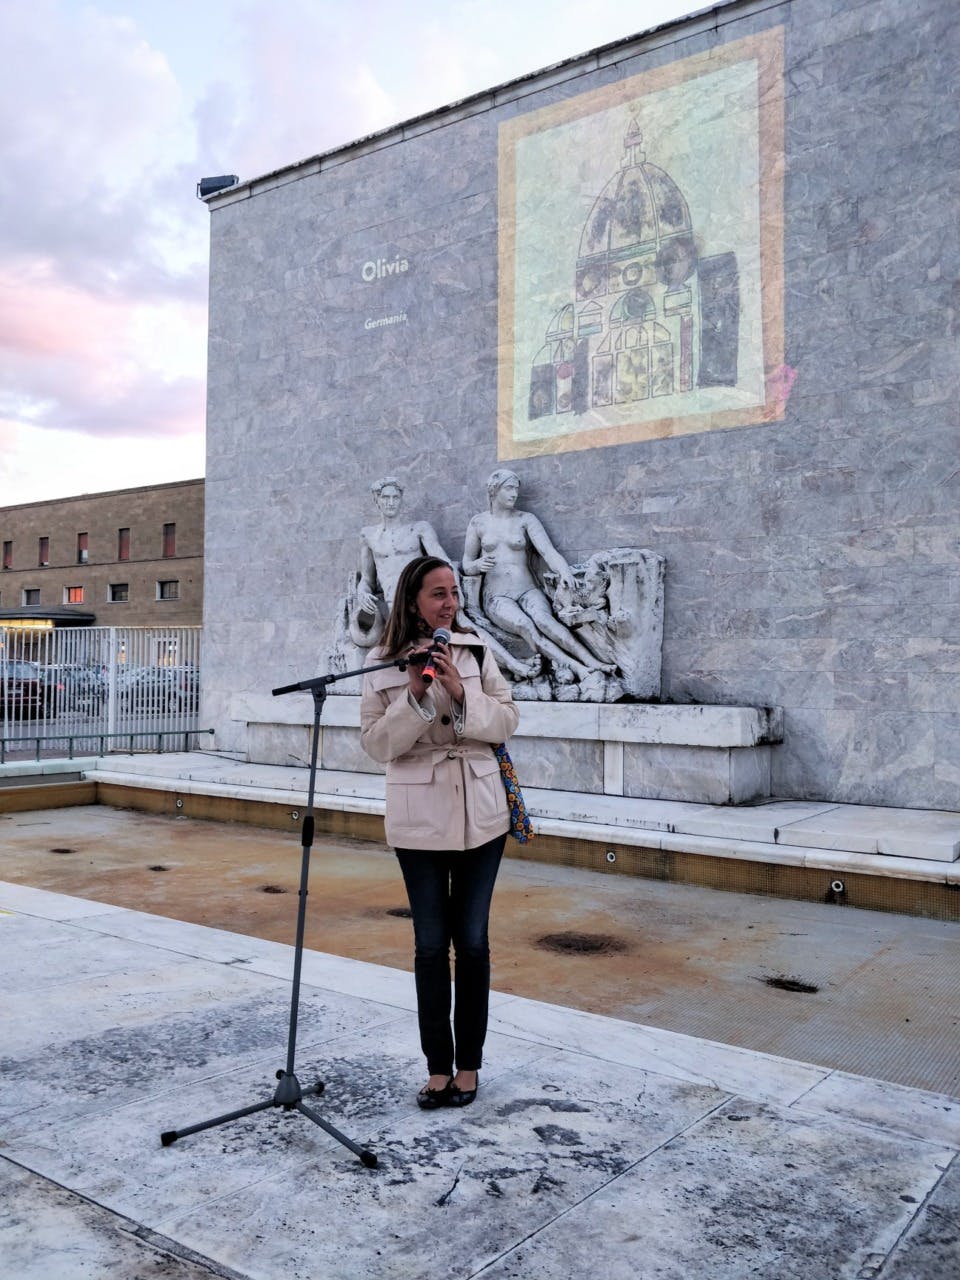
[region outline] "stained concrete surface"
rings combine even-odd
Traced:
[[[410,973],[313,951],[305,952],[297,1070],[301,1082],[326,1081],[317,1111],[379,1157],[374,1171],[301,1115],[273,1109],[161,1146],[159,1134],[270,1097],[285,1041],[291,950],[288,945],[17,884],[0,883],[0,1144],[0,1252],[15,1280],[58,1280],[110,1276],[196,1280],[202,1275],[269,1280],[464,1280],[475,1277],[557,1280],[581,1273],[645,1280],[738,1280],[750,1274],[777,1280],[945,1280],[960,1264],[952,1223],[960,1142],[958,1100],[495,991],[480,1095],[466,1112],[420,1113],[411,1096],[421,1071]]]
[[[923,1088],[960,1095],[960,993],[957,925],[828,905],[770,899],[507,859],[498,882],[491,923],[495,987],[505,992]],[[290,833],[92,806],[0,815],[0,878],[284,943],[293,941],[300,867],[300,825],[292,820]],[[320,836],[313,850],[305,943],[313,949],[400,969],[412,967],[411,927],[404,892],[394,856],[382,846]],[[605,946],[600,952],[556,951],[540,940],[559,935],[558,943]],[[766,985],[777,978],[798,978],[817,991],[802,993]]]
[[[104,1209],[88,1199],[0,1158],[0,1255],[5,1275],[11,1280],[47,1275],[52,1280],[97,1280],[108,1275],[124,1280],[207,1280],[213,1273],[205,1260],[191,1258],[189,1252],[140,1227],[137,1223]],[[38,1243],[47,1257],[38,1259]]]

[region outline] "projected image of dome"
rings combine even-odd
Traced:
[[[621,165],[597,197],[584,224],[574,271],[574,301],[561,307],[551,319],[531,370],[528,419],[556,414],[582,414],[593,408],[671,397],[704,386],[736,386],[740,310],[737,262],[733,252],[700,258],[687,200],[670,175],[647,159],[642,133],[635,116],[626,130]]]

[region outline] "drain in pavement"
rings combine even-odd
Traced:
[[[770,987],[786,991],[809,994],[817,993],[820,989],[817,985],[809,983],[799,978],[783,975],[761,977],[757,979]]]
[[[170,869],[166,865],[160,864],[153,864],[148,867],[148,870],[155,872],[164,872]]]
[[[585,933],[570,931],[543,935],[535,941],[534,945],[541,949],[563,954],[585,955],[590,954],[609,954],[626,951],[628,946],[624,940],[613,935]]]
[[[288,890],[284,887],[271,884],[260,886],[260,891],[267,894],[285,894]]]
[[[49,852],[60,855],[68,854],[72,854],[76,852],[75,848],[67,847],[51,847]]]

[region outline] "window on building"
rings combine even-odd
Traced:
[[[5,570],[12,569],[13,547],[12,541],[4,541],[2,555],[2,568]]]
[[[129,583],[110,583],[108,591],[108,600],[111,602],[128,602],[129,598]]]
[[[83,532],[77,534],[77,564],[85,564],[88,562],[88,533]]]
[[[49,537],[39,537],[38,542],[38,566],[43,567],[48,566],[50,562],[49,553]]]
[[[179,580],[165,580],[157,582],[157,600],[175,600],[179,599]]]
[[[129,560],[130,556],[130,529],[127,527],[118,529],[118,542],[117,559],[121,561]]]
[[[80,604],[84,602],[84,586],[66,586],[64,589],[63,603],[68,604]]]
[[[162,554],[165,559],[176,556],[176,523],[166,523],[163,527],[163,533]]]
[[[40,588],[24,588],[22,592],[22,606],[26,607],[35,606],[39,606],[41,602],[40,597]]]

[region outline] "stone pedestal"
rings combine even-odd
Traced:
[[[726,706],[637,704],[561,704],[523,703],[520,730],[509,745],[522,782],[531,787],[588,794],[678,800],[715,804],[741,804],[770,796],[770,747],[782,740],[782,716],[779,709]],[[310,726],[302,721],[300,708],[251,705],[250,713],[270,711],[273,718],[248,720],[249,759],[257,763],[302,765],[308,762]],[[363,753],[359,740],[359,696],[329,697],[324,710],[319,758],[322,769],[364,773],[383,771]]]

